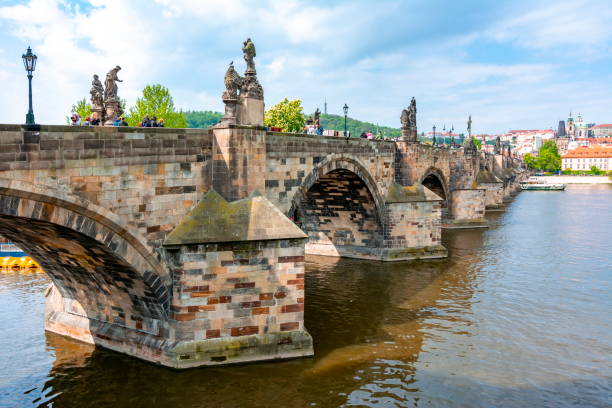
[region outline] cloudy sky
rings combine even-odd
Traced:
[[[232,59],[240,72],[245,69],[240,46],[246,37],[252,37],[257,49],[256,64],[268,107],[285,97],[302,99],[306,113],[328,101],[328,113],[340,113],[345,102],[350,106],[349,116],[399,128],[399,114],[413,96],[417,97],[419,130],[429,130],[433,124],[464,130],[468,114],[472,114],[474,132],[500,132],[520,128],[550,128],[571,111],[582,112],[586,122],[612,123],[612,52],[612,7],[609,0],[409,0],[403,1],[225,0],[0,0],[0,123],[23,123],[27,107],[27,81],[20,56],[30,44],[39,58],[34,80],[34,100],[37,123],[62,124],[73,102],[88,95],[92,73],[102,76],[116,65],[121,65],[119,95],[132,103],[146,84],[159,83],[169,88],[179,108],[195,110],[222,110],[223,73]]]

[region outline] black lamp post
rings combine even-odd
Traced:
[[[345,103],[344,107],[343,105],[344,117],[344,134],[347,139],[350,137],[347,133],[347,116],[349,108],[347,104]]]
[[[451,147],[455,147],[454,132],[454,125],[452,125],[451,130],[451,136],[450,145]]]
[[[436,142],[436,127],[437,126],[433,125],[433,131],[432,146],[434,146],[435,148]]]
[[[34,125],[35,123],[34,115],[32,105],[32,82],[33,74],[32,74],[35,69],[37,57],[32,51],[30,47],[28,47],[26,54],[23,54],[22,57],[24,64],[24,66],[28,74],[27,75],[29,82],[29,108],[28,112],[26,116],[26,125]]]

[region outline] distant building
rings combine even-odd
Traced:
[[[591,135],[590,136],[594,138],[603,138],[612,136],[612,124],[599,124],[601,125],[596,125],[591,127],[590,130]]]
[[[568,151],[565,155],[562,155],[562,169],[581,170],[590,170],[592,166],[596,166],[599,170],[612,170],[612,147],[593,146],[593,147],[580,146],[572,150]]]
[[[560,119],[558,127],[557,137],[566,137],[566,128],[565,121]]]

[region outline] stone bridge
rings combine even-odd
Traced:
[[[485,209],[499,207],[518,189],[518,181],[526,174],[517,160],[501,155],[485,155],[472,148],[446,149],[419,144],[415,140],[377,141],[268,132],[263,126],[263,96],[253,71],[247,70],[248,87],[238,96],[225,92],[226,116],[222,123],[208,129],[40,126],[0,125],[0,234],[15,242],[41,265],[53,282],[46,294],[45,326],[48,330],[174,368],[312,356],[312,340],[304,325],[304,256],[308,253],[388,261],[401,261],[446,257],[441,241],[442,228],[486,227]]]
[[[406,142],[377,141],[267,132],[262,126],[222,126],[209,129],[176,129],[43,126],[37,131],[28,131],[17,125],[0,125],[0,234],[17,243],[43,267],[54,283],[47,293],[46,329],[175,368],[311,355],[312,342],[304,327],[304,253],[309,253],[386,260],[402,260],[443,257],[446,253],[440,242],[442,227],[486,227],[485,208],[498,206],[516,190],[520,165],[508,157],[485,155]]]

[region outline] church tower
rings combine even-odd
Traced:
[[[574,139],[575,137],[575,124],[572,115],[571,111],[566,122],[566,134],[568,138]]]

